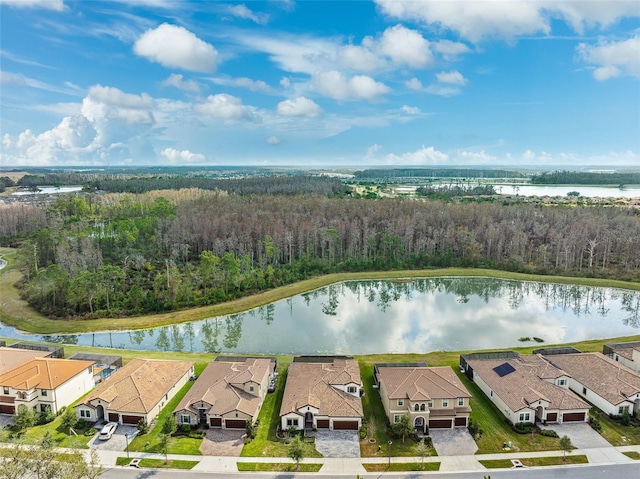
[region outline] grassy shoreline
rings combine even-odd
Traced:
[[[231,301],[219,304],[145,316],[83,320],[53,320],[45,317],[36,311],[20,298],[16,284],[22,276],[20,272],[15,266],[15,250],[10,248],[0,248],[0,252],[9,263],[4,269],[0,270],[0,290],[2,294],[0,301],[0,322],[28,333],[43,334],[65,334],[146,329],[205,319],[212,317],[244,312],[277,301],[343,281],[440,277],[482,277],[503,279],[617,288],[640,291],[640,283],[603,279],[537,275],[476,268],[444,268],[428,270],[405,270],[374,272],[336,273],[316,277]]]

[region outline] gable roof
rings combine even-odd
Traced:
[[[504,359],[468,360],[467,363],[473,370],[514,413],[525,408],[535,408],[532,404],[540,400],[548,402],[548,409],[568,410],[573,409],[589,409],[590,405],[566,388],[555,385],[555,379],[569,375],[564,371],[551,364],[540,355],[524,355],[516,358]],[[506,362],[511,365],[515,371],[507,375],[500,377],[493,369]]]
[[[203,401],[211,405],[208,415],[221,415],[236,410],[243,412],[253,417],[257,414],[261,401],[260,397],[244,391],[240,386],[249,382],[261,383],[265,377],[272,373],[275,363],[269,359],[250,358],[242,362],[211,362],[200,375],[192,387],[178,405],[174,411],[188,410],[197,414],[199,410],[193,406],[195,402]]]
[[[108,408],[115,411],[144,414],[152,410],[182,377],[190,371],[195,362],[187,361],[158,360],[135,358],[111,375],[83,400],[83,405],[99,399],[109,404]]]
[[[25,350],[14,348],[4,347],[0,347],[0,375],[15,368],[16,367],[29,360],[36,357],[47,357],[53,354],[49,351],[31,350]]]
[[[0,385],[11,387],[15,389],[27,390],[35,388],[52,390],[71,379],[93,365],[94,361],[74,361],[63,359],[41,358],[33,358],[8,371],[0,375]]]
[[[408,399],[412,401],[421,401],[435,399],[450,399],[463,397],[470,398],[470,394],[455,373],[450,367],[380,367],[378,374],[378,381],[384,385],[390,399]]]
[[[334,417],[363,417],[361,399],[336,388],[332,385],[362,384],[358,364],[354,359],[334,358],[332,363],[292,362],[289,367],[285,389],[280,412],[280,416],[292,412],[297,412],[300,407],[311,406],[319,410],[319,415]]]
[[[615,406],[626,400],[629,396],[640,393],[640,374],[600,353],[581,353],[579,354],[572,354],[548,356],[549,361],[569,372],[574,379]]]

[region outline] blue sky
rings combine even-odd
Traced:
[[[0,0],[0,135],[2,139],[0,166],[145,165],[234,165],[383,166],[546,165],[554,167],[613,166],[640,167],[640,2],[609,0],[502,0],[248,1],[244,2],[156,0]]]

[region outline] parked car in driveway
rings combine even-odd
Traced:
[[[118,426],[118,423],[114,422],[110,422],[103,426],[98,436],[98,439],[102,440],[106,440],[110,439],[116,430]]]

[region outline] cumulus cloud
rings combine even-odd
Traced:
[[[405,87],[409,88],[410,89],[418,91],[423,89],[423,87],[422,82],[418,79],[414,77],[409,80],[405,81]]]
[[[312,81],[314,88],[320,93],[324,95],[337,100],[360,99],[373,100],[391,91],[389,87],[383,83],[375,81],[373,78],[365,75],[358,75],[348,78],[342,73],[337,70],[319,72],[314,75]]]
[[[440,83],[459,85],[461,86],[467,84],[467,79],[463,77],[461,73],[456,70],[448,72],[441,72],[436,75],[437,81]]]
[[[90,88],[87,96],[83,100],[81,112],[83,116],[91,122],[101,122],[109,120],[117,120],[130,125],[143,124],[153,124],[154,120],[152,111],[153,105],[153,100],[149,95],[145,93],[138,95],[126,93],[117,88],[99,85],[95,85]]]
[[[19,8],[39,8],[58,11],[62,11],[66,8],[64,4],[63,0],[0,0],[0,4],[8,5],[12,7]]]
[[[183,75],[173,73],[160,84],[166,87],[171,86],[176,88],[180,90],[192,93],[198,93],[201,91],[201,87],[199,83],[193,80],[184,80]]]
[[[171,148],[166,148],[160,152],[160,155],[171,163],[177,164],[194,163],[201,163],[207,160],[205,155],[197,153],[193,153],[188,150],[182,150],[182,151]]]
[[[640,35],[621,41],[601,42],[596,45],[590,45],[582,43],[576,48],[577,56],[583,61],[596,67],[593,73],[595,79],[599,81],[603,81],[623,75],[627,75],[640,78]]]
[[[276,136],[272,135],[273,136],[270,136],[265,140],[268,145],[274,146],[278,145],[282,143],[281,139]]]
[[[198,113],[203,115],[221,119],[228,121],[251,120],[254,116],[254,109],[243,104],[240,98],[227,94],[222,93],[208,96],[205,102],[194,106],[194,110]]]
[[[624,17],[640,15],[640,3],[631,1],[586,1],[564,0],[542,1],[518,0],[482,2],[471,1],[411,0],[374,0],[380,10],[389,17],[396,19],[421,22],[439,29],[444,28],[454,31],[464,38],[477,42],[489,37],[515,38],[522,35],[547,34],[551,33],[551,23],[553,19],[565,21],[577,32],[582,33],[587,26],[607,26]]]
[[[400,24],[385,30],[379,42],[379,49],[381,53],[387,56],[396,64],[405,64],[410,67],[415,68],[424,68],[433,64],[433,56],[428,41],[424,39],[420,33],[414,30],[410,30]]]
[[[247,19],[259,24],[263,25],[267,23],[269,19],[269,15],[262,13],[256,13],[243,4],[239,4],[235,5],[231,5],[227,6],[226,12],[237,18]]]
[[[134,45],[134,53],[169,68],[180,68],[185,70],[201,72],[212,72],[217,68],[218,53],[212,45],[201,40],[193,33],[182,27],[164,23],[156,28],[148,30],[140,36]]]
[[[291,82],[289,78],[287,77],[282,77],[279,83],[282,88],[286,89],[290,88],[291,84]]]
[[[439,41],[431,43],[432,50],[442,55],[446,61],[455,61],[459,56],[463,54],[470,53],[471,49],[466,45],[464,43],[456,42],[449,40],[439,40]]]
[[[319,105],[312,100],[302,96],[294,99],[285,100],[277,104],[277,114],[285,116],[293,116],[316,117],[321,116],[323,112]]]
[[[228,86],[247,89],[256,92],[273,93],[274,91],[267,83],[261,80],[255,80],[245,77],[234,78],[222,77],[209,78],[215,85]]]
[[[445,153],[438,151],[433,146],[425,147],[424,144],[421,148],[413,152],[405,152],[400,155],[394,154],[390,154],[385,157],[385,161],[389,164],[406,165],[423,165],[444,164],[449,160],[449,156]]]

